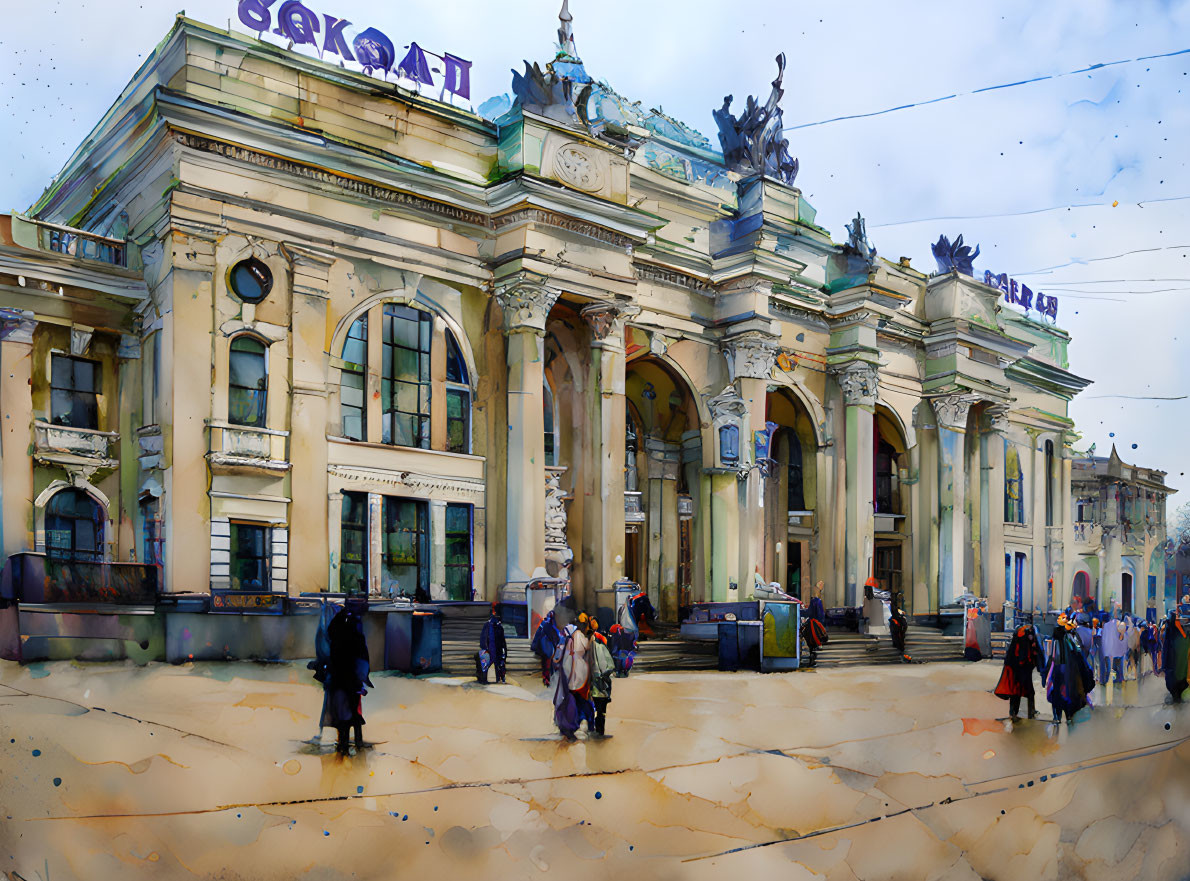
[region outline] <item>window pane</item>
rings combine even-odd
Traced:
[[[263,354],[233,350],[229,355],[230,384],[246,388],[261,389],[265,387],[265,362]]]
[[[462,533],[469,534],[470,528],[470,510],[469,506],[457,505],[447,505],[446,512],[446,531],[448,535],[454,533]]]
[[[447,414],[448,418],[461,418],[463,414],[463,394],[456,390],[447,390]]]
[[[447,352],[447,368],[446,377],[447,381],[464,384],[468,382],[467,372],[456,341],[451,332],[447,330],[446,334]]]
[[[73,372],[72,359],[59,355],[53,355],[51,362],[51,387],[56,388],[68,389],[73,387]]]
[[[342,419],[342,432],[344,437],[353,440],[363,440],[363,422],[362,415],[358,412],[353,413],[345,410]]]
[[[364,404],[363,377],[358,374],[351,374],[344,372],[342,376],[342,384],[340,392],[341,402],[345,405],[357,408],[362,408]]]
[[[78,359],[73,359],[74,382],[73,386],[76,390],[92,392],[97,390],[96,373],[94,362]]]

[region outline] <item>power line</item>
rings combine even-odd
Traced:
[[[1158,252],[1166,250],[1183,250],[1190,249],[1190,244],[1169,246],[1161,246],[1150,248],[1130,250],[1116,255],[1082,259],[1078,259],[1036,270],[1013,272],[1009,274],[1016,277],[1045,274],[1057,269],[1086,264],[1113,260],[1137,254]]]
[[[1144,61],[1167,58],[1190,53],[1190,48],[1171,52],[1096,64],[1080,69],[1049,75],[1044,75],[1007,83],[989,86],[930,99],[896,106],[876,111],[843,116],[785,127],[784,132],[823,125],[835,122],[873,117],[913,108],[947,101],[960,97],[1009,88],[1086,73],[1113,66]]]
[[[868,225],[871,229],[895,227],[920,223],[977,220],[1027,216],[1062,210],[1108,207],[1116,207],[1118,200],[1098,202],[1076,203],[1016,211],[973,215],[944,216],[914,219]],[[1151,203],[1188,200],[1190,195],[1143,200],[1135,203],[1139,208]]]

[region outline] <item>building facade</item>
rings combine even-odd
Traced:
[[[1122,462],[1113,444],[1109,457],[1080,457],[1072,462],[1072,490],[1075,550],[1078,557],[1069,594],[1095,600],[1097,607],[1111,610],[1118,605],[1124,613],[1160,618],[1176,604],[1176,583],[1167,586],[1166,500],[1175,491],[1164,483],[1166,472],[1129,465]]]
[[[690,602],[748,598],[757,575],[798,595],[824,580],[828,606],[858,606],[868,576],[902,592],[909,610],[925,615],[965,592],[1045,608],[1084,565],[1074,540],[1070,399],[1088,383],[1068,371],[1066,332],[1006,307],[999,289],[974,278],[967,250],[937,246],[938,273],[877,257],[858,216],[844,244],[834,242],[793,182],[798,168],[780,137],[780,76],[768,103],[739,117],[717,110],[722,151],[684,124],[628,101],[586,75],[564,13],[555,61],[514,77],[515,98],[486,103],[483,116],[255,39],[181,18],[27,216],[14,215],[3,254],[5,326],[4,544],[5,554],[27,551],[158,566],[162,591],[250,590],[418,595],[436,600],[492,599],[543,572],[568,577],[583,603],[623,576],[641,584],[668,621]],[[30,262],[54,266],[46,281],[88,289],[73,300],[13,283]],[[44,436],[67,448],[63,455],[33,455]]]

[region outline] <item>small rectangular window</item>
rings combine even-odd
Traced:
[[[90,429],[98,429],[98,396],[101,391],[101,365],[93,361],[54,353],[51,360],[51,422],[56,425]]]
[[[159,387],[160,357],[160,344],[161,334],[159,330],[147,337],[143,345],[143,400],[142,425],[156,425],[158,421],[157,415]]]
[[[429,572],[427,502],[386,496],[383,507],[382,588],[386,596],[400,595],[428,598]]]
[[[471,505],[459,504],[448,504],[446,508],[445,543],[446,572],[445,577],[445,587],[448,600],[470,601],[472,597],[473,571],[472,544],[473,512]]]
[[[368,590],[367,577],[368,541],[367,494],[358,492],[343,492],[342,508],[340,564],[340,590],[349,595],[366,594]]]
[[[367,316],[363,315],[352,324],[342,350],[343,365],[341,371],[340,399],[342,427],[342,436],[349,439],[361,441],[366,439],[366,376],[367,354]]]
[[[430,314],[403,305],[389,304],[384,309],[382,388],[383,417],[382,441],[387,444],[428,449],[430,445],[430,356],[432,321]]]
[[[270,589],[269,570],[269,562],[271,539],[271,531],[267,526],[241,523],[231,523],[231,561],[230,572],[232,589],[266,591]]]

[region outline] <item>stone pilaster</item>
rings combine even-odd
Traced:
[[[939,606],[955,602],[965,589],[963,579],[966,529],[966,502],[967,480],[964,458],[964,443],[967,419],[971,406],[979,400],[978,396],[966,394],[953,394],[930,399],[936,415],[939,442],[940,494],[939,538]]]
[[[841,391],[845,407],[845,544],[844,602],[849,608],[861,604],[861,587],[869,576],[874,552],[874,411],[878,390],[876,366],[866,361],[852,361],[834,367],[831,371]]]

